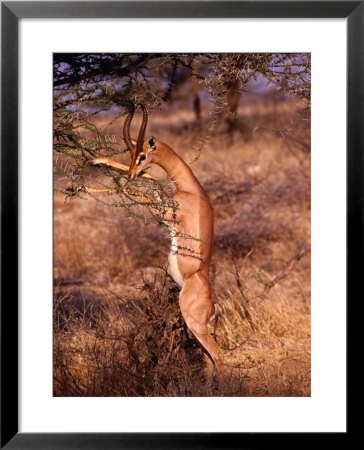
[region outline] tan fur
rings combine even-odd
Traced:
[[[92,165],[103,165],[121,170],[122,171],[127,172],[129,171],[129,167],[123,164],[114,161],[107,158],[97,158],[90,161]],[[153,178],[150,174],[144,173],[146,174],[141,175],[146,178],[153,179]]]
[[[215,303],[214,296],[209,279],[209,272],[213,250],[214,222],[213,208],[209,199],[188,165],[167,145],[161,142],[146,140],[143,146],[143,152],[147,158],[140,164],[136,165],[135,149],[133,150],[132,161],[128,174],[132,179],[144,169],[149,163],[155,163],[164,169],[175,184],[176,190],[174,197],[180,206],[172,218],[172,211],[168,212],[167,221],[172,219],[177,222],[174,226],[176,233],[182,232],[199,240],[175,236],[171,249],[173,265],[177,257],[177,268],[172,266],[172,277],[174,272],[177,279],[175,281],[181,286],[180,276],[184,280],[179,300],[180,308],[187,325],[192,332],[211,357],[218,372],[220,383],[224,379],[224,366],[222,352],[214,340],[210,336],[207,325],[209,321],[215,314]],[[175,252],[177,243],[178,249],[177,256]]]

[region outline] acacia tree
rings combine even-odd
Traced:
[[[65,194],[69,196],[93,195],[88,185],[91,161],[95,158],[105,157],[110,158],[127,150],[125,145],[93,123],[92,118],[104,111],[112,111],[115,116],[112,122],[127,113],[130,102],[135,105],[142,104],[149,110],[157,109],[164,103],[168,103],[174,90],[181,79],[192,76],[197,96],[196,81],[212,98],[208,121],[201,133],[194,161],[198,159],[211,132],[223,115],[234,116],[236,108],[236,94],[246,90],[250,78],[262,75],[268,84],[302,100],[310,107],[310,54],[118,54],[65,54],[55,53],[54,58],[54,134],[55,170],[64,174],[70,182]],[[109,181],[100,188],[109,193],[107,204],[126,209],[130,215],[137,217],[133,206],[142,202],[124,189],[127,181],[125,172],[115,169],[100,167],[96,176],[103,174]],[[173,186],[169,180],[150,180],[138,178],[127,185],[142,191],[150,199],[156,211],[162,211],[167,207],[176,207],[173,202]],[[162,216],[157,213],[153,217],[163,226]],[[229,98],[235,98],[233,105]]]

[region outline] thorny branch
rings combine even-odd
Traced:
[[[262,281],[265,285],[264,290],[260,296],[263,300],[270,290],[270,289],[274,287],[276,283],[280,281],[288,275],[293,270],[295,266],[302,258],[304,256],[310,251],[310,247],[303,247],[298,253],[286,261],[285,268],[276,275],[268,282]]]
[[[115,115],[113,122],[126,114],[130,102],[143,105],[151,112],[170,100],[178,81],[186,75],[194,77],[210,97],[211,103],[208,122],[195,147],[196,155],[192,162],[198,160],[220,118],[225,114],[231,114],[226,94],[235,85],[240,92],[246,90],[250,79],[263,76],[268,84],[307,101],[308,107],[310,100],[310,54],[195,54],[137,54],[103,53],[98,54],[74,53],[69,54],[55,53],[54,59],[54,169],[57,175],[68,180],[68,188],[64,191],[67,200],[76,197],[86,198],[101,191],[109,195],[106,201],[96,198],[107,206],[126,209],[128,215],[136,220],[145,220],[137,208],[146,204],[127,194],[126,186],[139,189],[150,200],[149,205],[159,211],[177,207],[173,202],[173,186],[170,180],[143,180],[142,186],[139,180],[127,181],[125,174],[116,168],[104,167],[92,167],[91,160],[98,158],[112,158],[126,151],[125,145],[114,135],[107,133],[105,126],[95,126],[94,117],[108,110]],[[171,230],[158,213],[151,216],[170,234]]]

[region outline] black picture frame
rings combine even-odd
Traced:
[[[306,443],[311,434],[286,434],[283,442],[280,433],[86,433],[18,433],[18,426],[18,297],[18,181],[18,50],[18,21],[22,18],[246,18],[347,18],[347,230],[347,302],[356,295],[363,270],[363,218],[364,180],[363,176],[364,114],[364,1],[195,1],[191,2],[135,1],[104,2],[100,1],[64,2],[17,2],[1,2],[1,237],[1,448],[18,449],[78,449],[201,448],[253,448],[270,447],[279,442],[280,447]],[[348,439],[348,432],[335,434],[336,443]],[[327,434],[315,434],[315,444],[324,439],[327,444]]]

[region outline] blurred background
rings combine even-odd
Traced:
[[[224,54],[194,55],[54,54],[54,396],[310,396],[310,353],[310,54]],[[228,381],[224,387],[208,382],[209,364],[185,327],[178,308],[178,289],[166,272],[170,240],[166,232],[142,205],[125,198],[120,189],[127,181],[124,172],[89,166],[91,158],[104,156],[129,166],[130,156],[122,139],[125,114],[130,101],[144,104],[150,113],[146,137],[153,136],[172,147],[190,166],[210,198],[215,211],[215,243],[211,277],[220,311],[216,334],[227,364]],[[148,172],[162,180],[161,188],[171,184],[162,169],[153,165]],[[131,127],[131,137],[137,138],[142,115],[137,111]],[[153,199],[156,190],[145,180],[137,186]],[[87,187],[107,188],[109,192],[88,192]]]

